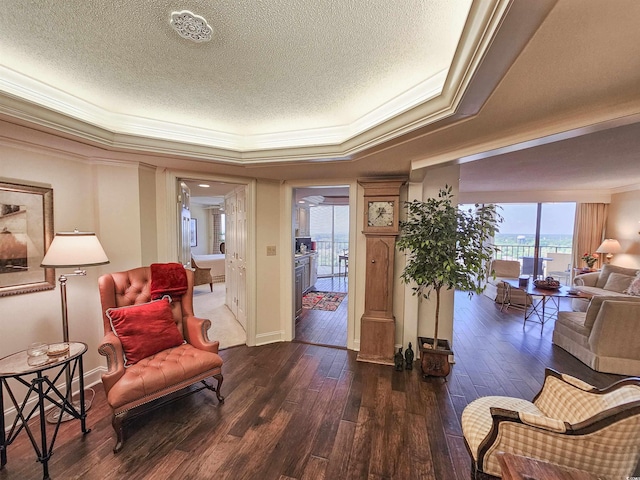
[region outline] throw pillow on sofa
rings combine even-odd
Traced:
[[[108,309],[106,313],[110,321],[113,332],[121,341],[125,357],[125,367],[130,366],[148,357],[167,349],[181,345],[184,340],[175,322],[171,308],[169,295],[162,298],[148,303]]]
[[[624,292],[626,294],[636,296],[640,296],[640,274],[638,274],[634,279],[629,286]]]
[[[617,273],[611,273],[608,278],[603,288],[604,290],[615,291],[613,292],[623,293],[627,289],[628,289],[631,283],[636,277],[628,275]]]
[[[609,277],[612,273],[616,273],[633,276],[637,274],[639,270],[638,269],[622,267],[617,265],[605,264],[600,272],[597,280],[595,286],[603,289]]]

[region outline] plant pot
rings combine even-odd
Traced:
[[[419,337],[419,343],[421,366],[423,377],[435,376],[438,377],[446,377],[450,372],[450,364],[448,358],[453,352],[450,347],[449,341],[445,339],[438,339],[438,345],[436,349],[423,346],[426,344],[432,346],[435,339],[428,337]]]

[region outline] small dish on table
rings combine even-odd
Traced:
[[[49,344],[47,355],[51,357],[57,357],[69,353],[69,342],[63,342],[61,343]]]

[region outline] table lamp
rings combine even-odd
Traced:
[[[621,251],[621,247],[619,242],[615,239],[605,239],[595,252],[600,253],[606,253],[606,263],[609,264],[613,255]]]
[[[80,232],[76,229],[72,232],[57,232],[41,263],[41,267],[48,268],[75,268],[74,272],[59,275],[59,281],[60,285],[62,313],[63,343],[69,342],[68,316],[66,286],[68,276],[86,276],[86,271],[80,267],[98,266],[110,263],[95,233],[85,232]],[[66,379],[68,391],[71,392],[71,376],[69,366],[66,367]],[[73,418],[63,413],[63,421]],[[55,423],[57,418],[48,417],[48,421]],[[59,415],[59,411],[53,413]]]

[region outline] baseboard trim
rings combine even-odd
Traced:
[[[257,334],[255,340],[255,346],[259,346],[274,343],[285,341],[284,340],[285,331],[281,330],[279,331],[268,332],[261,334]]]

